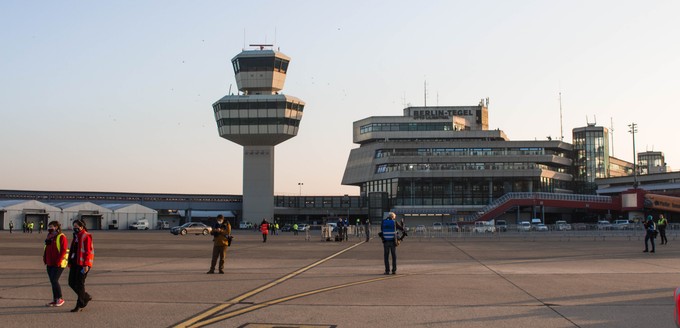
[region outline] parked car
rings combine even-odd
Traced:
[[[280,230],[283,232],[288,232],[292,230],[292,225],[290,224],[284,224],[281,228]]]
[[[415,231],[416,233],[421,232],[425,232],[425,230],[426,230],[424,225],[417,225],[415,229]]]
[[[612,225],[609,221],[605,220],[599,220],[597,223],[597,229],[600,230],[610,230],[612,229]]]
[[[495,223],[496,227],[498,231],[503,232],[507,231],[507,222],[504,220],[496,220]]]
[[[210,234],[212,228],[202,223],[198,222],[189,222],[180,226],[176,226],[170,229],[170,232],[175,235],[185,235],[188,233],[193,233],[197,235],[201,234],[206,235]]]
[[[132,230],[148,230],[149,228],[149,221],[146,219],[140,219],[129,226],[129,229]]]
[[[521,221],[517,226],[518,231],[522,232],[527,231],[531,231],[531,225],[529,221]]]
[[[631,224],[630,224],[629,220],[615,220],[612,226],[613,229],[622,230],[626,230],[631,228]]]
[[[576,223],[574,224],[573,225],[573,229],[576,230],[588,230],[588,226],[584,223]]]
[[[251,229],[253,228],[253,224],[250,222],[244,221],[239,223],[239,229]]]
[[[442,223],[438,222],[434,222],[433,225],[433,231],[442,231]]]
[[[476,233],[492,233],[496,231],[496,227],[492,224],[490,222],[480,221],[476,221],[475,224],[473,231]]]
[[[565,221],[563,220],[559,220],[555,222],[555,230],[560,231],[568,231],[572,230],[572,226]]]
[[[549,230],[547,226],[546,225],[542,223],[538,223],[533,226],[533,229],[536,231],[547,231]]]
[[[310,226],[308,225],[310,224],[298,224],[298,231],[303,232],[308,230]]]

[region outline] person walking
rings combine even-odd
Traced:
[[[35,223],[31,222],[28,225],[29,234],[30,233],[32,234],[34,228],[34,224]]]
[[[652,245],[651,253],[655,253],[655,240],[656,226],[651,215],[649,215],[644,225],[646,231],[645,240],[645,250],[642,252],[648,252],[648,241],[651,241],[651,247]]]
[[[61,275],[68,262],[68,244],[66,236],[62,232],[60,223],[57,221],[51,221],[48,225],[48,233],[45,240],[45,245],[43,257],[43,261],[46,266],[47,273],[51,284],[53,298],[52,302],[45,304],[49,307],[61,307],[66,302],[63,300],[61,287],[59,281]]]
[[[364,227],[366,239],[366,242],[368,242],[370,238],[370,219],[368,218],[366,218],[364,222]]]
[[[657,223],[657,226],[661,240],[661,245],[668,244],[667,238],[666,235],[666,228],[668,223],[666,218],[665,218],[663,214],[659,214],[659,219]]]
[[[86,224],[82,220],[78,219],[73,222],[73,240],[71,244],[68,264],[70,268],[69,275],[69,285],[77,295],[77,300],[76,305],[70,312],[79,312],[88,305],[92,298],[90,294],[85,291],[85,280],[93,265],[94,253],[92,238],[91,234],[87,232]]]
[[[10,234],[12,233],[14,226],[14,225],[13,221],[10,221],[9,224],[9,228]]]
[[[228,239],[231,233],[231,227],[229,222],[225,222],[223,215],[221,214],[217,216],[216,221],[211,232],[213,236],[213,248],[211,265],[207,274],[214,274],[218,256],[219,258],[219,273],[224,275],[224,266],[228,244]]]
[[[263,239],[263,243],[266,243],[267,239],[267,235],[269,234],[269,223],[264,218],[260,225],[260,230],[262,234]]]
[[[294,235],[298,235],[298,224],[296,223],[295,222],[292,228],[293,228]]]
[[[27,233],[28,229],[28,224],[24,219],[23,224],[23,228],[22,226],[23,233]]]
[[[390,265],[389,258],[391,253],[392,264],[391,267],[391,274],[396,274],[397,268],[397,257],[396,253],[397,233],[398,229],[403,231],[403,228],[395,221],[396,215],[394,212],[390,212],[386,218],[382,220],[381,229],[381,238],[383,242],[384,254],[385,275],[390,274]]]
[[[42,219],[41,220],[39,224],[39,233],[43,233],[42,232],[44,228],[44,223]]]

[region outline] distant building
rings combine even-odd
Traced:
[[[664,173],[669,171],[665,161],[665,157],[663,152],[655,151],[645,151],[637,154],[638,158],[638,169],[639,174],[649,174]]]
[[[458,217],[475,212],[491,202],[509,192],[530,192],[571,193],[572,174],[571,145],[561,141],[510,141],[502,130],[488,130],[488,100],[482,100],[478,106],[428,107],[410,107],[403,110],[404,116],[391,116],[369,117],[353,123],[353,141],[361,146],[351,150],[341,184],[358,186],[362,195],[368,197],[369,214],[370,218],[380,218],[385,210],[395,210],[404,215]]]

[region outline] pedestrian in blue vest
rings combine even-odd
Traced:
[[[384,254],[385,275],[390,274],[390,264],[389,260],[390,254],[392,259],[391,274],[396,274],[397,268],[397,261],[396,248],[398,240],[397,230],[403,231],[403,227],[395,221],[396,213],[390,212],[385,219],[383,219],[381,226],[381,231],[380,236],[383,242]]]

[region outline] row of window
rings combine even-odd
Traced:
[[[429,163],[407,164],[387,163],[389,164],[384,164],[376,165],[375,173],[383,173],[405,171],[450,171],[473,170],[522,170],[539,169],[553,171],[567,174],[566,169],[560,168],[553,168],[546,165],[534,163]]]
[[[303,196],[275,196],[275,206],[279,207],[302,208],[357,208],[365,206],[362,201],[361,197],[357,196],[331,196],[325,197]]]
[[[383,131],[450,131],[454,130],[452,122],[437,122],[435,123],[373,123],[365,125],[360,127],[360,134]]]
[[[375,158],[407,156],[497,156],[520,155],[546,155],[546,154],[564,157],[564,154],[542,148],[420,148],[414,149],[403,148],[401,149],[378,149],[375,154]]]
[[[233,68],[235,73],[238,73],[242,71],[275,71],[279,72],[286,73],[290,61],[281,58],[273,57],[240,57],[242,58],[237,58],[232,61]]]
[[[289,109],[301,111],[305,110],[303,104],[281,100],[283,101],[259,101],[237,102],[222,102],[214,106],[214,111],[223,110],[241,110],[264,109]]]
[[[258,109],[256,110],[243,110],[221,111],[216,112],[215,115],[216,119],[229,118],[250,118],[285,117],[297,119],[302,119],[303,112],[290,109]]]
[[[274,117],[264,117],[262,118],[224,118],[217,121],[218,127],[227,126],[244,126],[249,125],[253,126],[276,125],[287,125],[291,126],[298,127],[301,121],[297,119],[288,118]]]

